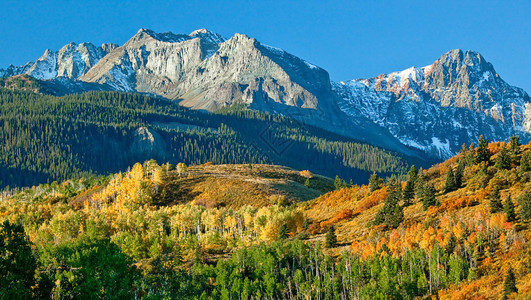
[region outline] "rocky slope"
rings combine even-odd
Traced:
[[[529,96],[521,89],[511,86],[502,80],[491,65],[478,53],[455,50],[445,54],[430,66],[410,69],[372,78],[333,83],[326,71],[280,49],[265,45],[250,37],[238,33],[228,40],[203,28],[188,34],[158,33],[142,28],[122,46],[107,44],[97,47],[89,43],[68,44],[56,52],[48,50],[38,60],[19,67],[10,66],[7,70],[0,70],[0,76],[26,74],[42,80],[44,86],[53,94],[59,95],[90,90],[113,90],[153,94],[177,101],[184,106],[200,110],[214,111],[237,104],[244,107],[292,117],[300,121],[300,125],[309,124],[366,142],[411,155],[427,153],[440,159],[449,157],[457,152],[462,144],[474,142],[481,133],[491,141],[506,140],[511,134],[518,134],[527,142],[531,128],[531,109]]]
[[[478,53],[472,51],[452,50],[442,56],[431,65],[420,68],[413,67],[405,70],[368,79],[358,79],[334,84],[334,89],[341,97],[340,106],[345,113],[355,116],[361,115],[367,117],[380,126],[388,129],[390,133],[404,144],[423,150],[441,158],[447,158],[458,152],[462,144],[474,141],[482,134],[491,141],[505,140],[513,134],[519,135],[527,142],[531,128],[531,113],[530,98],[526,92],[503,81],[491,65]]]

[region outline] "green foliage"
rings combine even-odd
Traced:
[[[526,191],[525,193],[520,196],[517,200],[518,200],[520,206],[520,210],[519,214],[522,220],[527,221],[531,220],[531,193],[530,191]]]
[[[514,204],[510,196],[508,196],[506,200],[504,202],[503,210],[507,217],[507,221],[511,222],[516,220],[516,216]]]
[[[337,174],[334,181],[334,186],[336,190],[339,190],[348,186],[345,180],[341,179]]]
[[[437,206],[438,202],[435,195],[435,189],[432,185],[428,185],[423,189],[421,198],[422,200],[423,205],[423,210],[427,210],[430,206]]]
[[[511,159],[509,151],[506,147],[505,145],[504,145],[497,156],[495,166],[500,169],[509,169],[511,166]]]
[[[415,185],[413,181],[412,180],[408,180],[406,183],[403,193],[404,206],[408,206],[411,204],[411,200],[413,200],[415,196]]]
[[[520,162],[520,169],[522,172],[526,172],[531,171],[531,152],[529,151],[528,151],[523,154],[522,154]]]
[[[516,286],[516,280],[514,272],[512,268],[513,267],[510,267],[507,272],[504,283],[504,296],[507,296],[513,293],[518,293],[518,290]]]
[[[337,237],[335,232],[335,228],[334,226],[330,226],[327,231],[326,236],[325,248],[333,248],[337,247]]]
[[[481,135],[479,138],[479,143],[478,147],[476,151],[475,162],[478,163],[484,162],[489,163],[491,154],[488,148],[488,141]]]
[[[311,187],[310,178],[306,178],[304,185],[309,188]]]
[[[397,228],[404,219],[403,208],[399,203],[402,197],[402,194],[400,182],[396,181],[391,181],[388,186],[388,192],[387,196],[384,201],[384,205],[378,212],[373,223],[378,224],[385,224],[391,228]]]
[[[381,178],[380,179],[376,173],[374,173],[370,176],[369,181],[369,187],[371,192],[373,192],[376,190],[380,189],[382,182],[383,182]]]
[[[445,193],[451,192],[457,189],[457,186],[454,173],[452,169],[453,168],[449,168],[446,178],[445,185]]]
[[[490,212],[493,213],[497,213],[502,211],[503,209],[503,205],[501,201],[499,188],[495,186],[492,192],[489,197],[490,199]]]
[[[338,174],[345,178],[354,178],[357,183],[364,183],[373,171],[388,175],[394,173],[404,173],[413,159],[310,126],[301,126],[297,121],[284,117],[251,110],[240,110],[212,114],[186,109],[176,103],[153,97],[115,92],[91,92],[60,97],[0,89],[0,134],[5,142],[0,144],[0,187],[26,186],[81,177],[91,174],[106,174],[126,169],[135,162],[153,159],[172,163],[201,164],[209,161],[220,164],[229,163],[271,163],[289,166],[296,169],[310,169],[327,176]],[[155,136],[155,150],[129,151],[138,142],[137,129],[147,127]],[[277,145],[288,145],[279,149]]]
[[[279,227],[278,238],[279,240],[283,240],[287,238],[288,238],[288,229],[286,224],[284,223]]]
[[[460,159],[460,161],[454,175],[455,175],[455,185],[456,189],[458,189],[462,187],[463,183],[463,178],[464,174],[465,164]]]
[[[37,263],[31,249],[30,244],[22,226],[5,221],[0,227],[0,299],[28,299],[32,298],[32,286],[36,283],[35,278],[35,272],[37,267]]]
[[[132,265],[132,261],[122,253],[119,248],[108,240],[80,240],[72,244],[64,244],[54,247],[44,248],[41,257],[41,263],[44,268],[43,275],[44,281],[49,280],[53,287],[49,293],[56,299],[72,298],[95,299],[111,296],[116,299],[134,298],[135,294],[133,287],[140,275]]]

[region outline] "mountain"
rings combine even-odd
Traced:
[[[41,84],[50,83],[19,75],[0,82],[0,109],[0,170],[0,188],[7,186],[20,187],[96,174],[105,174],[124,170],[134,162],[155,159],[160,162],[199,164],[210,162],[219,164],[236,163],[272,163],[285,165],[297,169],[306,169],[331,177],[338,175],[348,181],[359,183],[366,182],[373,171],[383,176],[404,173],[411,164],[427,166],[428,161],[369,145],[313,126],[300,126],[299,122],[290,118],[256,111],[221,111],[215,114],[186,108],[166,99],[131,93],[94,91],[60,97],[35,93],[50,88]]]
[[[199,29],[189,34],[157,33],[148,29],[141,29],[122,46],[107,44],[97,47],[89,43],[67,45],[57,52],[48,50],[36,62],[0,71],[0,76],[26,74],[42,80],[46,92],[55,95],[84,92],[89,90],[134,92],[161,96],[193,109],[213,112],[231,107],[251,109],[289,117],[299,121],[299,126],[316,126],[347,137],[412,156],[429,156],[440,160],[456,154],[463,143],[475,142],[481,133],[490,141],[506,140],[515,133],[527,142],[531,128],[531,109],[529,96],[521,89],[511,86],[501,79],[492,66],[478,52],[454,50],[443,55],[430,66],[405,70],[368,79],[358,79],[345,82],[331,82],[328,74],[325,70],[280,49],[265,45],[243,34],[236,34],[228,39],[205,29]]]
[[[479,134],[492,141],[506,140],[510,135],[518,135],[528,142],[531,129],[531,113],[530,98],[524,90],[510,85],[501,79],[492,66],[479,53],[471,51],[452,50],[442,56],[431,65],[420,68],[413,67],[400,72],[384,74],[368,79],[358,79],[334,84],[334,89],[341,97],[340,107],[347,114],[356,116],[361,114],[380,126],[388,129],[390,133],[404,144],[420,149],[438,157],[447,158],[457,153],[463,143],[475,142]]]

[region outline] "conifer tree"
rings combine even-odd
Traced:
[[[411,200],[413,199],[415,195],[415,191],[414,188],[415,188],[414,184],[412,180],[408,180],[406,183],[404,190],[403,195],[404,206],[408,206],[411,204]]]
[[[305,186],[309,188],[310,188],[310,179],[308,178],[306,178],[305,182]]]
[[[504,203],[504,211],[507,217],[507,221],[511,222],[516,220],[516,215],[515,211],[514,204],[512,201],[510,196],[508,196]]]
[[[447,193],[456,190],[456,183],[454,173],[451,167],[449,170],[447,174],[445,185],[445,193]]]
[[[504,285],[504,296],[507,296],[513,293],[517,293],[518,291],[517,287],[516,286],[516,280],[514,272],[512,268],[513,267],[510,267],[505,278]]]
[[[479,138],[479,143],[478,148],[476,152],[476,156],[475,159],[476,163],[487,162],[491,161],[490,160],[490,152],[488,148],[488,141],[481,135]]]
[[[461,161],[460,161],[456,170],[455,175],[455,183],[456,189],[458,189],[462,187],[463,182],[464,170],[465,166],[463,162]]]
[[[328,230],[327,230],[325,247],[328,248],[335,248],[337,245],[337,237],[335,232],[335,228],[334,226],[330,226]]]
[[[437,200],[435,196],[435,189],[432,185],[428,185],[423,189],[422,198],[423,206],[423,210],[427,210],[430,206],[436,206],[437,204]]]
[[[504,145],[497,156],[495,166],[500,169],[509,169],[511,166],[511,158],[507,149],[505,145]]]
[[[284,223],[280,226],[278,234],[278,238],[279,240],[283,240],[287,238],[288,236],[288,229],[286,224]]]
[[[520,148],[519,137],[514,135],[510,137],[510,148],[511,154],[515,155],[519,155],[520,153]]]
[[[531,152],[527,151],[521,156],[520,165],[520,169],[522,172],[526,172],[531,171],[531,162],[530,164],[531,156]]]
[[[399,203],[402,196],[401,186],[399,181],[393,179],[388,185],[388,194],[384,201],[384,205],[377,214],[374,223],[377,224],[381,224],[383,223],[392,228],[397,228],[404,219],[403,208]]]
[[[492,192],[489,198],[490,198],[490,212],[493,213],[497,213],[503,210],[503,206],[501,201],[499,188],[497,187],[495,187]]]
[[[414,165],[412,165],[408,173],[408,180],[415,182],[417,180],[418,172]]]
[[[527,221],[531,219],[531,191],[527,191],[517,199],[519,203],[521,208],[519,213],[522,220]]]
[[[374,192],[374,191],[379,189],[380,187],[380,180],[377,174],[375,173],[374,173],[370,176],[369,183],[370,192]]]

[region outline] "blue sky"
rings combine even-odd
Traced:
[[[12,63],[18,65],[37,58],[48,48],[56,50],[68,42],[91,42],[97,44],[105,42],[123,43],[141,28],[149,28],[159,32],[188,33],[196,29],[204,27],[228,37],[238,32],[257,38],[261,42],[284,49],[328,70],[333,80],[345,80],[373,76],[414,66],[422,66],[430,64],[446,51],[457,48],[478,51],[492,63],[503,79],[531,93],[531,1],[427,1],[312,1],[246,1],[242,0],[224,1],[136,1],[132,0],[82,1],[19,1],[3,0],[0,12],[0,67],[5,67]]]

